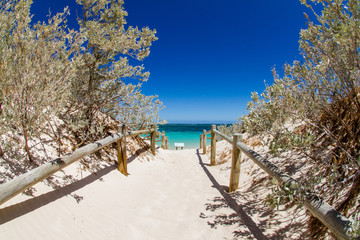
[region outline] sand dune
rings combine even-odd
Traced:
[[[262,205],[263,198],[257,201],[256,197],[262,192],[260,188],[250,194],[243,191],[252,186],[247,174],[243,174],[240,178],[242,185],[239,190],[231,194],[226,193],[228,182],[228,164],[210,167],[208,157],[202,154],[196,149],[174,151],[158,149],[156,158],[151,161],[136,159],[128,165],[129,176],[125,177],[117,171],[115,166],[105,166],[95,174],[83,175],[80,180],[55,191],[43,183],[36,184],[36,198],[23,195],[19,195],[0,207],[0,239],[272,239],[299,237],[293,234],[291,230],[281,232],[295,222],[289,223],[290,219],[283,216],[284,210],[276,213]],[[78,174],[76,164],[68,167],[67,172]],[[257,169],[250,171],[245,162],[243,169],[249,173]],[[254,206],[261,209],[252,209]],[[295,221],[296,226],[300,221]]]

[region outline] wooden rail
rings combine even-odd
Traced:
[[[316,217],[340,239],[353,239],[348,232],[350,230],[352,222],[318,196],[303,190],[298,182],[282,171],[275,165],[259,155],[259,154],[252,150],[242,143],[242,134],[234,134],[232,138],[227,136],[221,132],[217,130],[215,125],[212,125],[211,132],[211,150],[211,158],[210,156],[211,165],[215,165],[216,146],[216,142],[212,139],[216,139],[216,135],[220,136],[223,139],[232,144],[233,148],[231,174],[229,188],[229,192],[235,191],[238,188],[241,164],[241,151],[271,176],[277,180],[278,184],[282,187],[286,187],[295,190],[300,193],[297,197],[312,214],[312,215]],[[203,134],[203,139],[204,137],[206,132],[204,129]],[[206,147],[206,143],[200,142]]]
[[[126,143],[126,136],[135,136],[143,134],[150,134],[150,142],[152,155],[155,155],[155,139],[157,128],[154,124],[150,129],[134,131],[126,131],[126,127],[124,125],[118,128],[118,133],[82,147],[72,152],[72,153],[53,160],[44,164],[1,185],[0,186],[0,205],[20,193],[58,171],[90,154],[95,152],[117,141],[118,163],[118,170],[122,173],[127,176],[127,166]]]
[[[206,130],[203,130],[202,140],[203,144],[202,148],[203,146],[203,154],[206,154],[206,142],[207,138],[206,140],[206,134],[207,134]]]
[[[157,142],[161,142],[161,148],[163,148],[165,150],[169,148],[169,146],[168,141],[169,141],[167,136],[165,136],[165,131],[161,132],[156,131],[156,134],[160,135],[161,138],[157,140],[154,141]],[[146,136],[148,137],[145,137],[142,139],[149,140],[151,139],[151,136]]]

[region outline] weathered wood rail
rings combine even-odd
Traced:
[[[1,185],[0,186],[0,205],[23,191],[71,164],[90,154],[95,152],[111,144],[117,142],[118,171],[127,176],[127,165],[126,142],[126,137],[130,137],[145,134],[150,134],[150,148],[153,155],[156,153],[155,149],[156,133],[157,129],[156,125],[152,125],[150,129],[131,131],[127,131],[126,126],[124,125],[118,127],[118,133],[82,147],[81,147],[69,154],[55,159],[44,164]],[[165,133],[164,131],[162,137],[165,142]]]
[[[272,177],[275,178],[280,186],[295,190],[299,193],[297,197],[312,214],[314,216],[320,220],[326,227],[340,239],[353,239],[349,232],[352,222],[326,202],[320,197],[308,192],[301,188],[301,186],[298,182],[282,171],[275,165],[252,150],[242,143],[242,134],[233,134],[233,137],[229,137],[223,133],[217,130],[215,125],[212,125],[211,130],[207,132],[204,130],[200,137],[200,148],[203,148],[203,154],[206,154],[206,135],[211,133],[211,149],[210,164],[211,166],[215,165],[216,149],[216,135],[232,144],[232,163],[229,187],[229,192],[235,191],[238,187],[241,167],[241,153],[243,153]]]
[[[161,132],[158,132],[157,130],[156,134],[158,134],[161,138],[161,139],[154,141],[157,142],[161,142],[161,148],[165,150],[168,149],[169,149],[169,143],[168,145],[169,140],[167,136],[165,136],[165,131]],[[148,137],[143,137],[143,139],[148,140],[152,139],[151,138],[151,136],[146,136]]]

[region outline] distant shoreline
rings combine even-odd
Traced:
[[[175,143],[184,143],[186,149],[195,149],[199,147],[200,141],[200,134],[202,134],[204,130],[208,132],[211,128],[211,125],[216,123],[210,122],[205,123],[198,121],[195,123],[190,123],[190,120],[186,123],[178,121],[177,123],[171,123],[160,125],[158,131],[162,132],[164,131],[169,141],[169,149],[175,150]],[[210,139],[208,139],[207,141],[208,146],[210,143]],[[217,125],[222,125],[218,123],[217,123]]]
[[[187,120],[189,121],[184,121],[178,120],[180,121],[168,121],[167,125],[168,124],[217,124],[215,125],[222,124],[233,124],[237,121],[219,121],[221,120],[217,121],[195,121]]]

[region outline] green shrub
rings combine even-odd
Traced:
[[[316,189],[319,183],[318,176],[327,180],[321,187],[321,193],[337,209],[348,216],[349,210],[356,205],[356,200],[360,190],[360,127],[360,60],[359,56],[360,46],[360,0],[323,0],[307,2],[308,1],[300,1],[310,8],[316,16],[316,23],[309,21],[306,29],[301,30],[299,43],[302,60],[284,65],[284,74],[281,78],[274,69],[274,83],[268,86],[262,94],[252,93],[252,100],[248,105],[249,114],[240,119],[246,131],[250,133],[270,136],[269,144],[271,152],[276,155],[283,151],[292,150],[298,151],[308,158],[315,166],[312,171],[306,176],[309,189]],[[321,13],[317,13],[312,7],[317,3],[323,6]]]
[[[141,83],[146,81],[149,76],[142,65],[130,65],[128,57],[133,58],[139,62],[149,55],[151,43],[157,39],[155,30],[126,26],[127,13],[123,7],[123,0],[105,0],[101,1],[85,0],[76,0],[82,6],[83,12],[78,17],[79,29],[69,29],[66,22],[69,11],[66,7],[63,12],[49,17],[46,22],[31,23],[31,0],[2,0],[0,4],[0,117],[2,121],[0,128],[0,163],[8,174],[0,174],[6,179],[13,177],[14,173],[19,174],[46,161],[44,157],[34,158],[31,147],[35,140],[40,141],[43,134],[50,135],[57,144],[61,145],[62,132],[52,120],[56,118],[62,120],[64,127],[74,136],[65,136],[73,142],[75,148],[108,135],[111,130],[116,130],[116,123],[134,123],[142,126],[159,121],[158,113],[164,107],[156,96],[146,96],[141,93]],[[28,161],[24,161],[23,149],[26,153]]]

